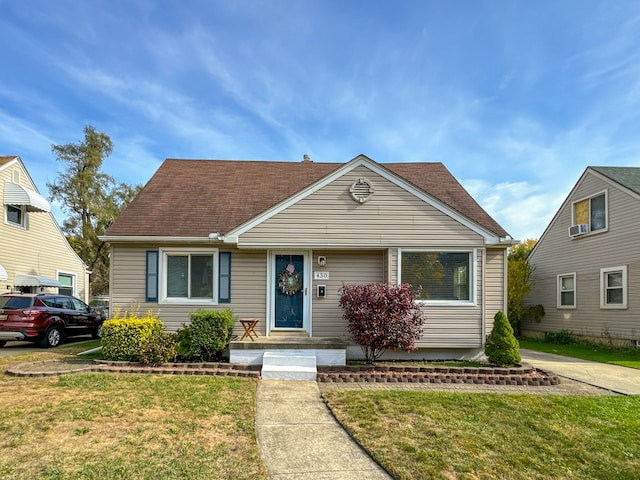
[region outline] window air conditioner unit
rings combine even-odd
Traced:
[[[577,224],[579,225],[574,225],[570,227],[569,228],[569,236],[573,237],[584,234],[588,233],[589,229],[589,225],[587,224]]]

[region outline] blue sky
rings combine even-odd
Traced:
[[[300,161],[305,153],[318,162],[345,162],[362,153],[379,162],[441,161],[493,217],[516,239],[538,238],[587,165],[640,166],[640,3],[636,0],[489,1],[367,0],[223,0],[90,0],[0,0],[0,59],[5,69],[0,84],[0,155],[20,155],[42,194],[63,166],[51,154],[51,145],[81,141],[85,124],[110,135],[115,149],[102,168],[121,182],[145,183],[165,158],[257,159]]]

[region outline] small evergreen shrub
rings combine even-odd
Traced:
[[[577,344],[579,340],[574,336],[572,332],[566,330],[562,330],[558,332],[545,332],[544,339],[543,337],[544,342],[554,344],[564,345]]]
[[[341,292],[340,305],[343,310],[344,319],[348,322],[348,328],[352,339],[361,346],[367,363],[373,363],[388,349],[397,349],[407,351],[415,350],[415,342],[421,338],[423,331],[424,317],[422,312],[416,303],[414,294],[409,284],[393,285],[389,283],[372,283],[361,285],[343,285]]]
[[[140,351],[140,363],[157,366],[170,361],[176,361],[178,342],[175,334],[162,331],[163,332],[155,332],[142,343]]]
[[[123,316],[120,316],[120,312],[116,312],[113,318],[104,322],[102,330],[102,353],[105,359],[120,361],[140,361],[140,354],[141,348],[145,341],[155,334],[163,331],[164,327],[158,317],[148,310],[144,317],[140,318],[134,313],[125,312]]]
[[[185,326],[177,332],[179,357],[186,360],[220,361],[230,342],[232,329],[235,321],[232,311],[228,309],[219,311],[200,309],[189,314],[191,323]]]
[[[522,360],[519,351],[519,341],[515,338],[513,329],[506,316],[502,311],[498,311],[494,317],[494,325],[485,347],[485,353],[491,363],[500,366],[512,366],[517,364]]]

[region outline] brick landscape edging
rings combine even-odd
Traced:
[[[471,367],[443,367],[391,366],[318,366],[317,381],[325,383],[418,383],[540,386],[551,386],[560,384],[560,379],[555,375],[523,364],[523,366],[511,368]],[[74,362],[70,368],[61,369],[57,367],[65,363],[58,360],[23,363],[7,369],[7,374],[24,377],[40,377],[85,372],[146,373],[176,375],[215,375],[222,376],[260,378],[261,365],[243,365],[213,362],[195,363],[167,363],[160,366],[149,366],[134,362],[125,362],[98,360],[88,363]],[[74,368],[75,363],[79,365]]]
[[[560,384],[560,379],[556,375],[526,365],[512,368],[486,367],[443,367],[387,366],[318,367],[317,382],[349,383],[356,382],[379,383],[417,383],[452,384],[507,385],[532,386],[551,386]]]

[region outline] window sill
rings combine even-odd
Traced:
[[[600,305],[600,309],[605,310],[624,310],[628,309],[628,306],[625,304],[622,304],[618,305]]]
[[[478,304],[472,301],[460,300],[417,300],[416,303],[420,306],[436,306],[459,307],[474,307]]]

